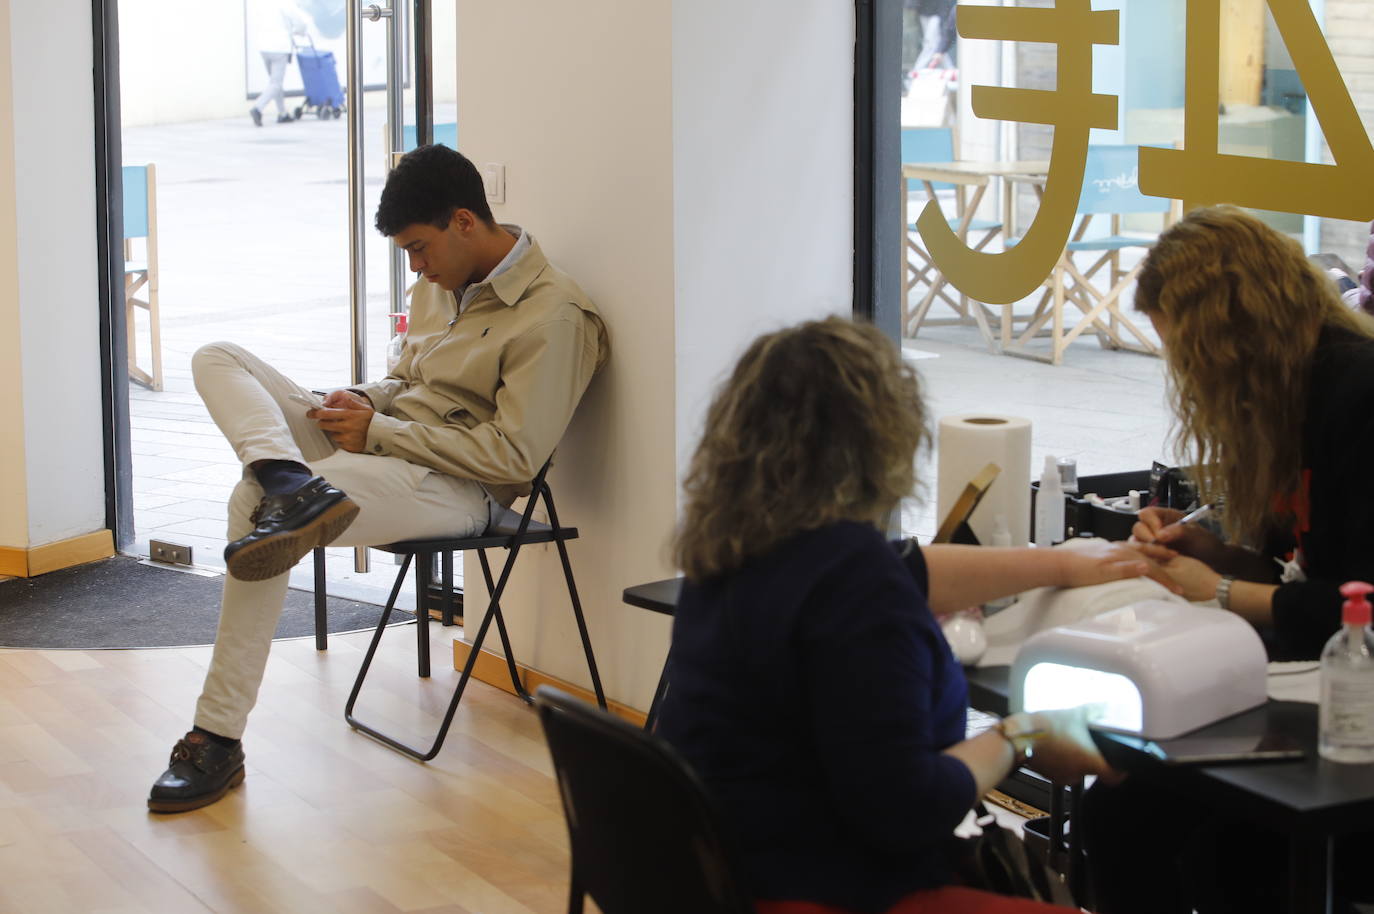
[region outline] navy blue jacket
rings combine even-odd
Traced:
[[[865,912],[885,910],[907,893],[950,881],[945,855],[953,830],[976,800],[974,779],[965,765],[940,751],[965,737],[967,683],[925,601],[925,567],[918,551],[905,562],[874,526],[846,521],[801,534],[739,570],[711,580],[685,583],[676,612],[669,663],[670,688],[660,711],[658,732],[679,750],[705,780],[741,841],[755,898],[777,900],[809,900]]]

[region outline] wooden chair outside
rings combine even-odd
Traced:
[[[935,326],[972,323],[974,318],[969,308],[983,308],[940,280],[939,270],[921,243],[914,220],[923,207],[909,209],[905,235],[905,253],[901,311],[903,336],[915,337],[923,325]],[[901,131],[901,160],[903,164],[949,162],[957,161],[957,138],[952,127],[903,127]],[[959,232],[966,213],[966,187],[944,182],[919,181],[907,179],[902,192],[907,195],[924,187],[927,198],[944,206],[946,200],[952,201],[955,213],[947,216],[950,227]],[[1002,222],[974,219],[969,221],[965,231],[975,238],[969,245],[974,250],[983,250],[1002,229]],[[936,300],[948,306],[957,314],[952,318],[930,319],[926,315]],[[915,312],[911,311],[911,293],[923,289],[921,306]]]
[[[1049,277],[1035,311],[1024,330],[1013,339],[1004,334],[1004,353],[1061,365],[1066,347],[1090,329],[1104,348],[1127,350],[1159,356],[1162,348],[1121,310],[1122,295],[1134,284],[1142,263],[1126,268],[1122,266],[1122,252],[1130,248],[1149,249],[1156,237],[1123,234],[1122,216],[1137,214],[1160,214],[1165,228],[1175,217],[1175,201],[1142,195],[1138,187],[1138,145],[1094,145],[1089,148],[1076,228]],[[1110,221],[1109,233],[1100,237],[1089,233],[1095,217],[1106,216]],[[1065,304],[1073,304],[1081,315],[1075,323],[1066,327]],[[1027,348],[1031,341],[1048,334],[1050,351]],[[1085,269],[1081,269],[1074,254],[1096,254],[1096,259]],[[1012,305],[1003,305],[1003,327],[1011,327]]]
[[[151,163],[145,166],[124,166],[122,170],[125,278],[124,282],[128,372],[130,379],[154,391],[163,390],[163,375],[160,342],[159,287],[156,218],[156,189],[155,166]],[[148,312],[150,330],[151,350],[149,369],[141,368],[138,357],[136,308]],[[135,256],[135,243],[142,240],[142,259]]]

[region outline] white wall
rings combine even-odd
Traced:
[[[496,218],[529,227],[553,261],[576,277],[605,314],[612,341],[612,360],[585,396],[551,478],[562,521],[579,527],[583,536],[570,550],[607,689],[615,696],[651,694],[667,636],[667,619],[622,605],[619,592],[627,584],[670,575],[661,545],[674,512],[672,170],[670,6],[668,0],[584,0],[574,5],[555,0],[462,0],[458,9],[458,129],[464,151],[477,162],[503,162],[507,169],[507,203],[494,207]],[[519,660],[567,679],[588,683],[555,551],[542,547],[523,553],[505,607]],[[475,619],[482,604],[476,561],[466,566],[468,614]]]
[[[14,220],[21,229],[12,245],[17,273],[19,339],[22,350],[22,426],[27,503],[27,545],[39,545],[103,529],[105,522],[96,234],[93,91],[91,65],[90,4],[84,0],[10,3],[9,78],[19,85],[41,87],[41,91],[12,92]],[[62,99],[62,116],[54,117],[53,99]]]
[[[10,67],[0,66],[0,421],[7,430],[0,438],[0,546],[26,547],[28,543],[27,518],[27,494],[24,469],[23,397],[18,278],[18,243],[14,159],[14,127],[12,119],[13,81]],[[11,47],[10,0],[0,0],[0,49]]]
[[[123,126],[128,127],[246,116],[249,103],[245,87],[245,67],[262,68],[261,58],[245,60],[244,0],[119,0],[121,115]],[[433,5],[434,28],[433,61],[435,103],[450,104],[456,95],[451,75],[455,68],[454,21],[456,0],[436,0]],[[345,81],[346,63],[336,51],[336,64],[341,84]],[[369,30],[384,30],[383,24],[364,23]]]
[[[849,307],[852,299],[852,142],[853,4],[848,0],[759,0],[746,4],[710,0],[586,0],[572,9],[556,0],[463,0],[459,7],[459,134],[474,160],[507,163],[508,201],[496,216],[530,227],[553,259],[580,279],[607,316],[613,339],[612,363],[589,393],[562,448],[553,481],[563,519],[582,528],[572,557],[609,697],[647,709],[668,646],[669,619],[623,605],[623,587],[674,575],[667,547],[676,520],[679,459],[694,442],[701,409],[717,377],[757,331]],[[522,557],[508,598],[503,600],[519,660],[556,676],[589,684],[554,552],[545,549]],[[469,618],[482,606],[475,561],[467,567]]]
[[[804,319],[852,310],[852,157],[854,5],[846,0],[678,0],[672,4],[676,427],[679,478],[699,440],[702,417],[715,389],[748,343],[761,333]]]

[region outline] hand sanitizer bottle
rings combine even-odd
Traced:
[[[1050,455],[1046,455],[1036,500],[1035,515],[1035,544],[1040,547],[1048,547],[1064,540],[1065,514],[1063,489],[1056,459]]]
[[[1366,582],[1353,581],[1343,585],[1340,592],[1347,598],[1343,608],[1343,627],[1328,642],[1322,654],[1320,666],[1319,751],[1322,758],[1341,763],[1374,763],[1374,633],[1370,629],[1371,607],[1366,598],[1374,587]]]
[[[396,313],[395,333],[388,343],[386,351],[386,361],[388,374],[394,370],[400,359],[404,346],[408,329],[407,313]]]

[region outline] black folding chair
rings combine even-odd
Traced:
[[[546,685],[538,688],[536,704],[553,759],[570,837],[572,864],[568,914],[582,914],[585,894],[591,896],[604,914],[753,914],[755,909],[742,883],[738,852],[702,782],[683,759],[662,739]]]
[[[346,704],[345,719],[354,728],[413,758],[426,762],[435,757],[441,748],[493,620],[496,624],[514,691],[527,703],[534,703],[521,682],[499,602],[522,546],[552,542],[556,544],[598,704],[605,709],[606,703],[565,543],[578,537],[578,528],[560,526],[550,489],[545,478],[552,459],[536,475],[525,508],[513,530],[496,528],[474,537],[407,541],[372,547],[405,557]],[[357,719],[352,712],[412,561],[416,561],[418,676],[430,677],[429,613],[434,557],[441,555],[444,575],[443,588],[449,598],[444,607],[446,621],[452,621],[452,553],[467,550],[477,550],[490,598],[437,736],[428,750],[412,747]],[[485,550],[497,548],[508,550],[499,578],[494,582]],[[542,497],[547,510],[549,525],[532,521],[535,506]]]

